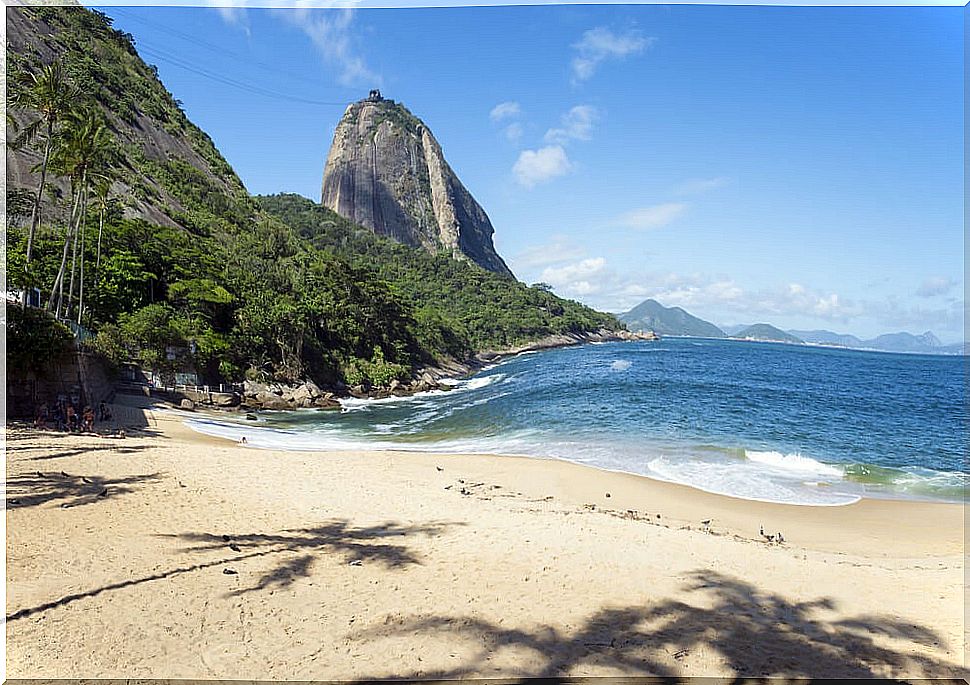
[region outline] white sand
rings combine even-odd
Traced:
[[[503,457],[378,452],[310,453],[260,451],[197,435],[183,426],[179,413],[148,410],[143,435],[117,440],[12,429],[7,431],[7,676],[14,678],[80,678],[341,679],[398,676],[416,677],[594,675],[959,676],[964,659],[964,508],[954,505],[864,500],[851,506],[818,508],[764,504],[710,495],[692,489],[561,462]],[[760,524],[787,537],[782,546],[765,542],[757,532]],[[123,423],[144,424],[140,410],[118,406]]]

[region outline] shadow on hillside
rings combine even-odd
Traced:
[[[43,472],[37,471],[9,477],[6,482],[6,508],[12,509],[38,506],[59,501],[62,508],[67,508],[98,503],[134,492],[141,486],[161,480],[159,473],[112,478],[93,476],[72,475],[64,472]]]
[[[232,535],[193,533],[159,536],[190,542],[181,552],[216,552],[216,558],[106,585],[70,595],[32,607],[20,609],[5,618],[9,622],[104,593],[207,569],[253,558],[281,555],[279,560],[256,579],[253,585],[230,592],[225,596],[233,596],[270,589],[274,590],[290,586],[299,579],[311,576],[313,565],[322,557],[336,553],[342,555],[341,562],[378,563],[387,568],[396,569],[423,562],[416,554],[402,543],[382,542],[387,538],[402,538],[416,535],[437,536],[454,526],[465,524],[445,522],[411,526],[393,523],[367,527],[354,527],[344,520],[335,520],[316,527],[282,531],[277,534],[252,533]]]
[[[418,678],[457,678],[490,670],[503,650],[524,648],[536,656],[541,665],[527,676],[541,678],[565,676],[578,667],[610,669],[629,675],[648,675],[675,678],[683,674],[703,675],[697,668],[691,669],[692,652],[702,651],[724,661],[738,679],[786,676],[816,678],[871,678],[887,674],[932,677],[958,677],[958,666],[911,653],[913,649],[940,647],[944,640],[933,630],[882,616],[863,616],[845,620],[827,620],[823,614],[836,608],[834,600],[826,598],[794,604],[777,595],[761,592],[753,584],[712,571],[694,571],[684,590],[696,596],[701,607],[671,599],[643,607],[604,608],[589,617],[576,630],[566,633],[547,625],[532,629],[510,628],[471,617],[418,616],[400,623],[350,634],[349,639],[392,637],[422,633],[443,635],[476,650],[477,654],[454,668],[395,676]],[[898,650],[874,642],[875,635],[909,643]]]

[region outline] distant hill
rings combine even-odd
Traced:
[[[970,355],[970,342],[964,342],[962,343],[958,343],[942,346],[944,347],[939,348],[939,353],[951,355],[963,355],[965,356]]]
[[[765,323],[759,323],[747,327],[733,335],[734,338],[804,344],[803,340],[791,334]]]
[[[823,330],[806,331],[788,330],[790,334],[794,335],[809,343],[842,346],[851,348],[898,352],[938,354],[966,354],[967,343],[944,345],[933,333],[928,331],[920,335],[916,335],[906,332],[900,332],[882,335],[872,339],[864,340],[850,334],[841,334]]]
[[[797,330],[789,330],[788,333],[797,337],[808,343],[843,346],[848,347],[861,347],[864,342],[852,334],[841,334],[826,330],[813,330],[809,331]]]
[[[723,325],[719,327],[723,330],[727,336],[733,336],[749,327],[747,324],[736,324],[732,325]]]
[[[914,335],[907,332],[901,332],[881,335],[876,338],[863,342],[863,346],[868,348],[888,351],[903,352],[928,352],[932,353],[939,352],[942,345],[941,341],[931,332],[927,331],[921,335]]]
[[[725,333],[715,325],[692,315],[679,307],[665,307],[655,300],[647,299],[618,318],[632,330],[640,329],[653,331],[661,335],[708,337],[720,338],[725,337]]]

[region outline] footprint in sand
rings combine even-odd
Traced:
[[[200,659],[211,675],[222,678],[242,677],[243,673],[239,671],[240,664],[246,655],[245,646],[237,642],[218,642],[211,644],[203,644],[200,654]]]

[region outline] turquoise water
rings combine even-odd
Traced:
[[[863,496],[963,500],[967,481],[967,358],[894,354],[739,341],[670,338],[657,342],[595,344],[519,355],[456,383],[454,389],[385,400],[345,400],[342,411],[262,412],[259,422],[191,420],[190,425],[201,432],[237,439],[245,435],[250,446],[281,449],[416,449],[449,452],[512,454],[564,459],[690,485],[711,492],[759,500],[816,505],[848,504]]]

